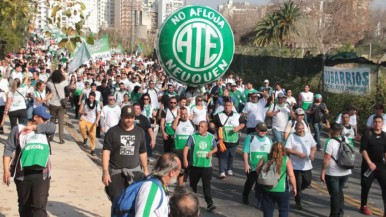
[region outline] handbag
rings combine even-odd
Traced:
[[[25,102],[26,107],[29,108],[31,105],[31,101],[22,94],[17,90],[15,91],[22,96]]]
[[[60,103],[61,107],[65,109],[67,104],[67,100],[64,98],[65,99],[60,99]],[[55,84],[53,84],[57,95],[58,97],[59,99],[60,97],[60,95],[59,95]]]

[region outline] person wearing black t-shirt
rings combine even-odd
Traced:
[[[140,105],[138,104],[134,104],[133,106],[135,114],[135,125],[143,129],[145,134],[146,140],[146,142],[147,156],[150,157],[152,156],[152,149],[154,148],[155,144],[156,143],[155,138],[151,124],[148,118],[141,114],[142,111]]]
[[[134,181],[142,179],[149,174],[147,166],[147,158],[145,134],[143,130],[134,124],[135,120],[135,114],[133,106],[126,105],[121,110],[121,119],[119,124],[109,129],[106,133],[103,146],[102,159],[102,166],[103,170],[102,181],[105,186],[106,193],[108,194],[109,198],[113,203],[120,194],[122,190]]]
[[[369,129],[362,138],[360,150],[363,157],[362,161],[361,172],[361,203],[360,212],[366,215],[372,215],[372,213],[367,207],[367,201],[370,188],[372,183],[374,179],[377,179],[382,191],[382,195],[384,206],[386,212],[386,167],[385,163],[386,155],[386,133],[382,131],[383,122],[384,122],[382,115],[375,115],[373,119],[373,129]],[[366,177],[365,174],[368,169],[372,170],[371,174]]]

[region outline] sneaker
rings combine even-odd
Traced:
[[[261,200],[258,200],[256,204],[256,208],[260,210],[264,209],[263,208],[262,205]]]
[[[88,139],[86,138],[85,140],[84,138],[83,145],[87,145],[87,143]]]
[[[242,196],[242,203],[246,205],[250,204],[249,203],[249,199],[248,196]]]
[[[295,206],[297,208],[295,209],[302,210],[302,206],[300,202],[297,202]]]
[[[96,156],[94,149],[93,151],[92,149],[90,153],[92,156]]]
[[[224,179],[226,177],[225,172],[221,172],[223,173],[220,173],[219,178],[220,179]]]
[[[216,206],[212,204],[210,205],[208,205],[207,210],[210,212],[216,209]]]
[[[226,175],[233,176],[233,171],[232,170],[228,170],[227,173],[228,174]]]
[[[359,212],[365,215],[372,215],[372,213],[368,208],[367,206],[361,206]]]

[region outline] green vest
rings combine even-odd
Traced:
[[[193,154],[192,161],[192,166],[197,167],[206,167],[204,168],[212,167],[211,158],[207,158],[207,154],[212,150],[212,148],[214,137],[211,133],[206,133],[208,134],[204,137],[197,133],[194,133],[192,136],[194,146],[192,148],[192,156]]]
[[[23,169],[28,167],[41,168],[45,168],[47,165],[49,159],[50,153],[50,147],[47,140],[47,136],[43,134],[35,134],[33,131],[25,136],[20,136],[21,155],[20,164]]]
[[[175,150],[183,150],[186,145],[188,139],[190,135],[191,135],[194,133],[195,129],[190,120],[188,120],[184,122],[180,120],[175,132]]]
[[[286,188],[287,172],[286,173],[287,165],[286,167],[287,159],[289,157],[285,156],[284,155],[281,169],[280,174],[278,174],[278,178],[280,178],[276,187],[271,189],[267,188],[264,188],[265,191],[270,192],[285,192]]]
[[[262,138],[258,136],[255,134],[252,140],[249,144],[249,166],[250,164],[252,171],[256,170],[256,168],[261,158],[263,158],[264,162],[268,160],[268,155],[270,152],[272,147],[272,143],[271,139],[267,136],[265,136]]]
[[[218,114],[222,125],[223,125],[223,141],[226,143],[237,143],[239,139],[239,133],[237,132],[233,132],[233,129],[241,124],[239,122],[240,114],[233,112],[233,115],[228,117],[224,112],[222,112]]]

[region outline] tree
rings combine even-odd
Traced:
[[[288,1],[280,6],[280,8],[274,11],[266,18],[259,22],[258,23],[256,29],[256,35],[255,39],[253,43],[255,45],[266,46],[272,43],[278,44],[281,48],[283,44],[288,38],[292,34],[296,34],[296,28],[295,23],[299,20],[302,15],[300,8],[292,1]]]
[[[83,12],[86,8],[86,6],[83,2],[77,1],[70,1],[54,0],[52,5],[50,5],[52,8],[51,18],[48,18],[48,22],[55,28],[59,28],[67,36],[61,40],[58,45],[61,48],[65,48],[72,53],[75,51],[78,42],[82,42],[82,37],[86,35],[82,30],[85,23],[85,18]],[[72,25],[62,26],[62,20],[61,16],[66,16],[69,20],[70,18],[76,22]],[[86,41],[89,44],[94,45],[94,38],[91,36],[87,36]],[[51,32],[46,30],[46,36],[51,36]]]
[[[360,1],[352,0],[342,0],[326,1],[322,4],[317,0],[308,0],[304,8],[307,12],[295,25],[298,33],[296,37],[292,37],[291,41],[301,45],[302,48],[310,50],[316,49],[318,53],[322,53],[324,54],[340,47],[345,44],[350,44],[355,45],[363,39],[368,25],[368,11],[369,1],[367,0]]]
[[[28,35],[28,30],[32,30],[33,28],[32,24],[29,24],[30,15],[30,11],[34,10],[32,2],[27,0],[16,0],[18,1],[10,0],[1,0],[0,3],[0,58],[4,57],[4,55],[10,52],[19,48],[23,45],[24,39]],[[29,3],[31,6],[30,8]]]

